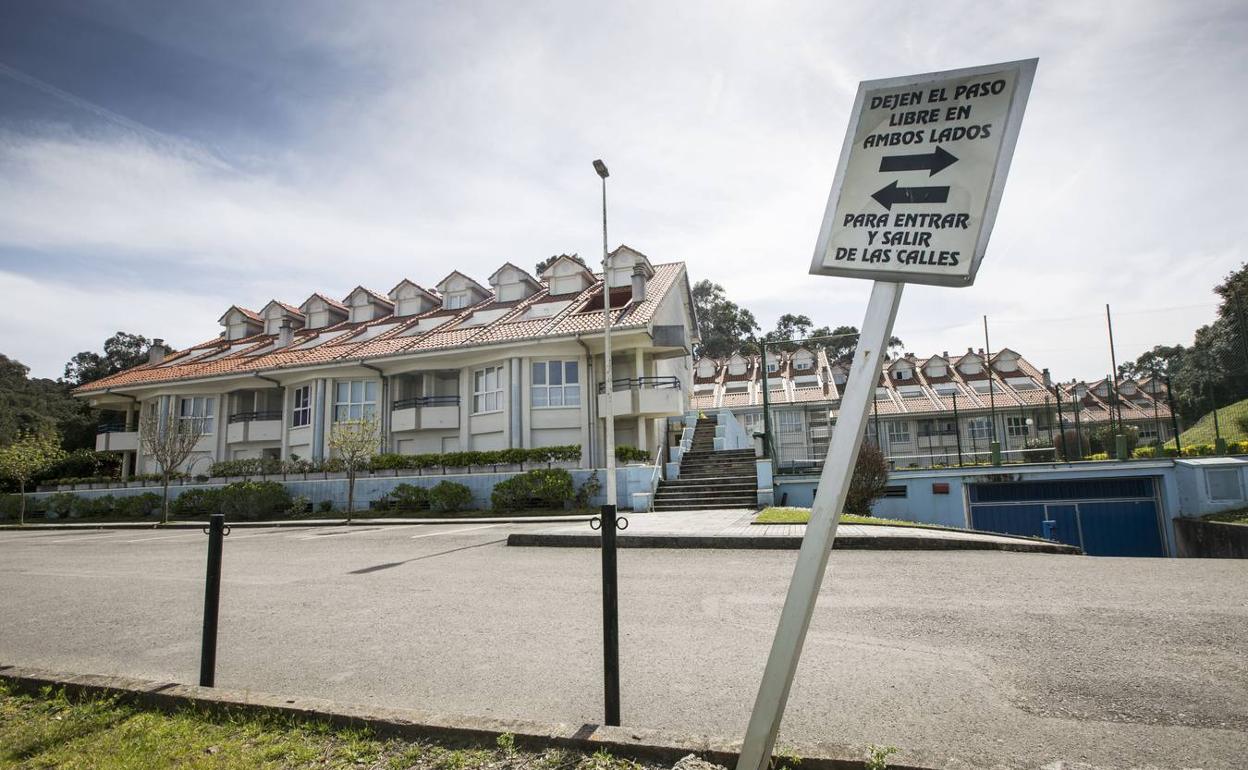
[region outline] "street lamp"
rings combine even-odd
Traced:
[[[593,167],[602,181],[603,257],[604,377],[606,418],[605,453],[607,481],[606,496],[598,522],[601,533],[603,597],[603,629],[605,725],[617,727],[620,723],[618,606],[616,518],[617,493],[615,459],[615,443],[611,338],[610,275],[608,257],[606,182],[609,172],[601,159],[593,161]]]

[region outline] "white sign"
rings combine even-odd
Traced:
[[[988,242],[1038,60],[1029,60],[860,83],[811,267],[810,273],[950,286],[971,286]]]

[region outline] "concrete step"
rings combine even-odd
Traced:
[[[666,489],[707,489],[705,490],[748,488],[757,489],[756,479],[739,477],[716,477],[700,479],[688,479],[684,478],[661,481],[658,488],[661,492]]]
[[[656,502],[654,509],[656,511],[691,511],[725,509],[753,509],[757,507],[753,500],[748,503],[734,503],[730,502],[724,503],[719,502],[705,503],[668,503],[660,504]]]

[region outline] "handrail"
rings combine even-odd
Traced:
[[[130,428],[124,423],[106,423],[97,426],[97,435],[103,434],[129,432],[133,432],[135,430]]]
[[[410,408],[440,406],[458,406],[460,403],[460,395],[432,395],[396,400],[392,406],[392,411]]]
[[[656,496],[667,447],[667,441],[670,427],[665,419],[664,424],[664,429],[661,433],[660,442],[655,452],[655,460],[651,475],[650,484],[649,513],[654,510]]]
[[[614,379],[612,382],[613,390],[627,390],[647,388],[656,389],[670,388],[678,389],[682,386],[679,378],[675,376],[642,376],[644,377]],[[599,393],[605,393],[605,383],[599,383],[598,388]]]
[[[274,421],[281,420],[283,413],[279,410],[268,410],[264,411],[258,411],[242,412],[232,415],[228,419],[228,423],[232,424],[256,421]]]

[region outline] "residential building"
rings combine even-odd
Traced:
[[[506,262],[483,284],[456,270],[431,287],[403,279],[385,294],[358,286],[339,301],[317,292],[297,306],[273,300],[258,311],[233,305],[218,320],[224,330],[214,338],[173,354],[156,343],[147,363],[78,388],[75,393],[111,415],[98,436],[97,449],[123,452],[127,472],[154,472],[139,443],[138,424],[142,413],[201,420],[207,431],[183,469],[202,474],[216,460],[264,457],[322,459],[330,455],[329,438],[335,421],[377,419],[381,434],[379,450],[408,454],[580,444],[583,468],[603,466],[606,407],[603,372],[604,295],[609,298],[612,320],[614,414],[617,444],[653,451],[662,439],[662,419],[685,412],[691,378],[691,347],[698,332],[684,263],[654,264],[642,253],[622,245],[609,255],[606,281],[574,256],[560,255],[538,277]]]
[[[908,353],[883,362],[866,426],[866,438],[878,444],[895,468],[926,467],[987,460],[993,440],[999,442],[1006,460],[1021,460],[1026,446],[1053,440],[1062,425],[1086,431],[1113,420],[1138,428],[1141,445],[1173,438],[1173,427],[1164,384],[1158,380],[1054,384],[1046,369],[1041,369],[1006,347],[991,355],[968,348],[967,353],[951,356],[946,352],[923,359]],[[729,408],[748,431],[763,432],[764,378],[771,411],[772,448],[778,471],[798,470],[822,463],[839,409],[841,393],[850,372],[848,362],[830,362],[822,349],[797,348],[789,353],[768,349],[765,365],[759,355],[734,354],[724,359],[700,358],[694,365],[692,409],[704,410]],[[1051,460],[1053,455],[1033,452],[1025,458]]]

